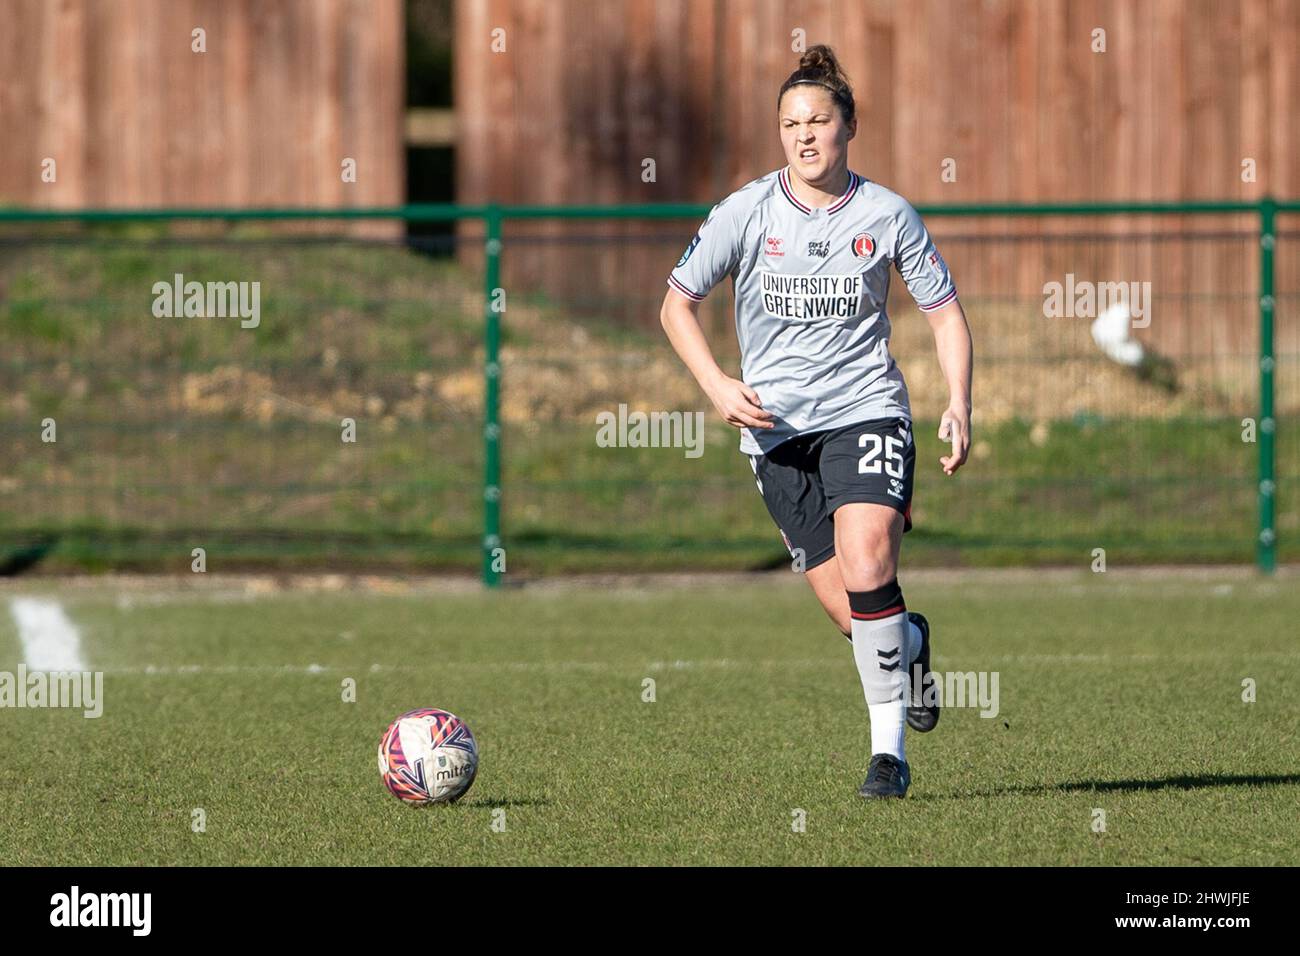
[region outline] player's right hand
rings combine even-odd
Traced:
[[[719,414],[729,424],[737,428],[749,427],[769,429],[774,428],[771,413],[763,409],[760,398],[755,391],[743,382],[723,375],[706,388],[706,392]]]

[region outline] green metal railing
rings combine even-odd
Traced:
[[[1277,538],[1275,519],[1276,512],[1275,387],[1275,291],[1274,258],[1276,242],[1276,213],[1279,208],[1294,209],[1297,204],[1279,204],[1267,198],[1259,204],[1260,227],[1259,344],[1259,380],[1258,503],[1259,523],[1257,533],[1256,562],[1261,571],[1270,573],[1276,568]]]
[[[484,307],[483,311],[484,379],[481,577],[489,588],[500,584],[502,465],[500,289],[504,223],[513,220],[660,220],[704,217],[711,207],[706,204],[651,204],[612,206],[543,206],[413,204],[396,207],[324,209],[282,208],[242,209],[35,210],[0,209],[0,224],[69,222],[110,223],[190,220],[227,222],[317,220],[398,220],[410,223],[480,220],[484,223]],[[1275,408],[1275,272],[1276,220],[1278,212],[1300,212],[1300,200],[1279,201],[1267,198],[1257,202],[1226,201],[1009,204],[1001,203],[918,206],[919,213],[928,217],[1007,217],[1226,214],[1253,214],[1258,217],[1260,254],[1258,285],[1258,427],[1256,564],[1262,572],[1273,572],[1277,562]]]
[[[500,284],[500,260],[502,244],[502,218],[497,210],[491,208],[486,215],[485,261],[484,366],[485,393],[483,434],[484,448],[484,524],[482,544],[482,579],[487,586],[497,586],[501,579],[501,564],[498,557],[501,544],[500,512],[501,482],[500,438],[502,430],[500,419],[500,314],[497,306]]]
[[[1270,198],[1257,203],[1204,201],[1175,203],[1148,203],[962,204],[917,207],[922,216],[1057,216],[1257,213],[1259,217],[1261,264],[1258,294],[1259,322],[1258,519],[1256,561],[1260,570],[1269,574],[1276,568],[1277,534],[1275,523],[1276,468],[1274,404],[1274,253],[1277,211],[1300,211],[1300,201],[1278,202]],[[493,569],[492,552],[500,543],[499,363],[497,357],[500,335],[498,315],[489,306],[485,321],[487,401],[485,408],[485,507],[483,581],[489,588],[499,585],[502,576]],[[636,218],[657,219],[706,216],[710,205],[644,205],[615,207],[489,206],[481,212],[488,225],[486,294],[490,303],[499,278],[500,226],[503,219],[587,219]]]

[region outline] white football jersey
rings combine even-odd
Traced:
[[[748,183],[715,206],[667,279],[670,287],[698,302],[728,274],[733,279],[737,333],[741,351],[742,377],[772,414],[775,429],[742,429],[741,450],[748,454],[765,453],[792,436],[882,418],[911,418],[905,382],[889,351],[890,323],[885,309],[892,268],[896,268],[920,310],[931,311],[953,300],[957,293],[948,269],[914,208],[897,194],[850,171],[847,192],[827,208],[809,208],[792,193],[787,167]]]

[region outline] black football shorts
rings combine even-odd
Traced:
[[[904,515],[904,531],[911,529],[910,509],[915,465],[915,449],[910,422],[904,418],[868,421],[831,430],[800,435],[787,440],[766,454],[750,456],[759,491],[792,556],[803,555],[805,571],[827,561],[834,553],[833,513],[843,504],[864,502],[892,506]]]

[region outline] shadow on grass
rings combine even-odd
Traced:
[[[1051,784],[1000,787],[986,790],[965,791],[915,796],[919,800],[945,800],[975,797],[988,797],[1053,793],[1090,792],[1135,792],[1169,790],[1191,790],[1220,787],[1286,785],[1300,784],[1300,774],[1254,775],[1207,775],[1184,775],[1142,780],[1143,779],[1073,781]]]
[[[0,577],[17,576],[34,567],[58,545],[58,536],[49,534],[41,534],[6,553],[0,555]]]

